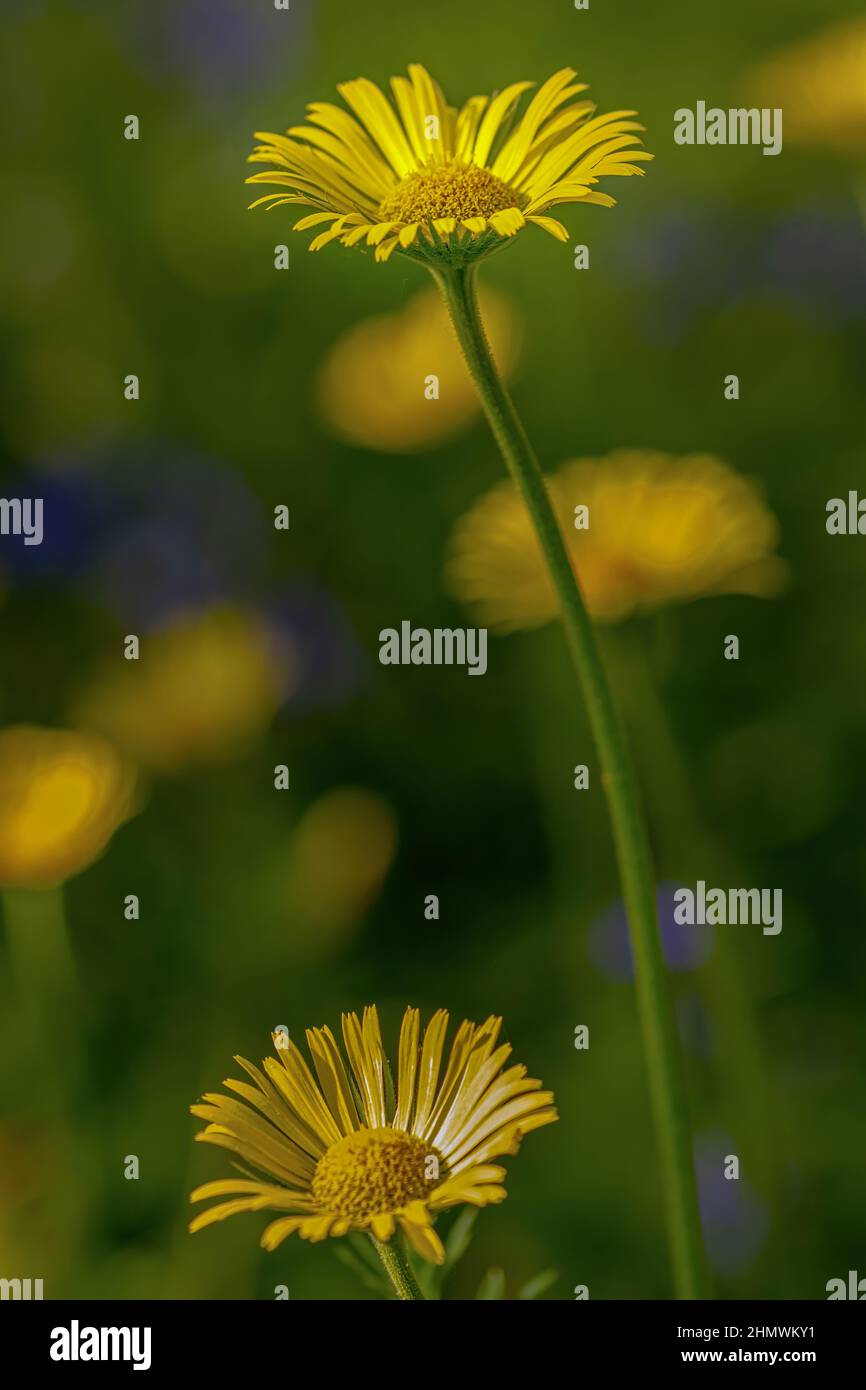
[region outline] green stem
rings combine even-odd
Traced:
[[[57,999],[74,995],[77,988],[75,964],[67,931],[62,888],[47,889],[5,889],[2,894],[4,919],[11,966],[20,994],[32,1004],[47,1000],[53,1005]]]
[[[382,1242],[370,1236],[399,1300],[405,1301],[416,1300],[425,1301],[425,1297],[404,1254],[399,1247],[396,1237],[390,1241]]]
[[[46,1047],[50,1047],[56,1063],[46,1073],[67,1099],[78,1078],[80,1046],[78,1023],[80,993],[75,961],[68,933],[63,887],[45,889],[8,888],[2,891],[2,914],[13,996],[17,999],[22,1024],[30,1033],[30,1046],[34,1068],[42,1063]]]
[[[635,772],[601,659],[593,626],[582,598],[536,456],[496,369],[477,306],[474,267],[434,270],[494,437],[531,517],[561,607],[567,642],[576,668],[600,758],[636,966],[637,991],[651,1103],[660,1155],[667,1223],[677,1297],[692,1300],[708,1296],[684,1079],[682,1074],[673,1008],[657,926],[655,877]]]
[[[729,932],[718,932],[713,961],[702,972],[703,988],[723,1022],[718,1043],[718,1070],[732,1124],[734,1115],[745,1126],[749,1164],[756,1187],[778,1212],[782,1198],[778,1178],[778,1150],[776,1110],[751,993],[744,980],[739,945]],[[741,882],[741,865],[707,833],[678,742],[671,727],[643,640],[620,628],[612,652],[633,708],[631,726],[642,731],[642,746],[652,750],[653,764],[663,777],[656,777],[655,790],[668,832],[667,857],[673,862],[681,861],[685,852],[693,862],[713,866],[731,881]],[[655,621],[657,632],[662,619],[657,614]],[[780,1216],[779,1230],[786,1229]]]

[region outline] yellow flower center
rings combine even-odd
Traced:
[[[433,219],[453,217],[459,220],[482,216],[518,206],[521,198],[501,180],[488,170],[475,165],[453,160],[443,164],[428,165],[407,176],[382,202],[378,213],[383,221],[408,223],[427,222]]]
[[[398,1211],[410,1202],[423,1197],[445,1177],[444,1172],[440,1175],[440,1161],[435,1151],[417,1137],[389,1128],[359,1130],[344,1137],[330,1147],[319,1161],[312,1182],[312,1194],[319,1208],[347,1217],[362,1218],[381,1213]]]

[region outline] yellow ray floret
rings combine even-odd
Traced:
[[[448,105],[441,89],[422,66],[413,64],[405,77],[391,78],[393,105],[374,83],[362,78],[340,84],[338,89],[349,110],[326,102],[308,106],[308,124],[291,127],[285,135],[262,133],[249,161],[273,166],[252,175],[247,182],[274,185],[281,191],[255,199],[251,207],[301,203],[319,210],[294,224],[297,231],[329,223],[309,244],[315,251],[331,242],[374,247],[376,260],[387,260],[395,250],[426,258],[477,259],[532,223],[561,241],[568,235],[560,222],[543,214],[558,203],[575,202],[612,206],[615,200],[594,188],[600,178],[644,173],[641,164],[653,157],[640,147],[640,126],[629,109],[596,116],[593,102],[575,99],[586,89],[571,68],[563,68],[541,86],[515,121],[516,106],[534,84],[518,81],[492,97],[473,95],[459,111]]]
[[[191,1232],[241,1212],[267,1210],[283,1213],[266,1227],[260,1243],[271,1251],[293,1232],[312,1242],[361,1229],[386,1242],[400,1229],[419,1255],[440,1264],[445,1252],[433,1225],[436,1213],[458,1204],[489,1205],[505,1199],[505,1169],[491,1160],[516,1152],[523,1135],[557,1119],[552,1096],[519,1065],[506,1068],[511,1046],[497,1044],[502,1019],[490,1017],[483,1024],[461,1023],[443,1070],[448,1013],[436,1011],[421,1037],[419,1010],[406,1009],[399,1037],[396,1094],[390,1094],[390,1071],[375,1007],[367,1007],[360,1018],[352,1012],[342,1018],[343,1052],[328,1027],[307,1030],[313,1072],[291,1039],[275,1035],[276,1058],[265,1059],[262,1070],[241,1058],[235,1058],[254,1084],[231,1078],[223,1083],[232,1094],[206,1093],[191,1112],[208,1123],[197,1138],[228,1150],[243,1161],[248,1176],[208,1182],[191,1193],[191,1201],[225,1198],[193,1218]]]

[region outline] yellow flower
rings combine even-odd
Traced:
[[[754,69],[749,80],[750,91],[758,103],[784,108],[785,139],[807,145],[827,145],[843,151],[863,150],[866,145],[866,17],[859,15],[827,27],[816,34],[784,49]]]
[[[420,1256],[439,1264],[444,1248],[432,1225],[436,1212],[465,1202],[480,1207],[505,1199],[504,1169],[490,1160],[517,1151],[522,1135],[557,1119],[552,1096],[519,1065],[502,1070],[512,1048],[497,1043],[501,1020],[491,1016],[481,1026],[464,1021],[457,1030],[445,1070],[441,1075],[448,1014],[441,1009],[432,1016],[421,1041],[418,1009],[405,1010],[399,1040],[396,1096],[389,1097],[391,1069],[383,1047],[376,1006],[343,1016],[343,1036],[349,1069],[329,1027],[306,1031],[317,1081],[296,1046],[285,1036],[273,1036],[279,1059],[266,1058],[263,1071],[237,1057],[254,1085],[230,1078],[223,1084],[248,1104],[218,1093],[205,1095],[191,1112],[209,1123],[196,1138],[229,1150],[264,1176],[210,1182],[196,1189],[189,1199],[230,1198],[201,1213],[190,1224],[191,1232],[243,1211],[273,1210],[285,1213],[266,1227],[260,1243],[271,1251],[294,1231],[312,1242],[362,1229],[387,1242],[400,1227]]]
[[[252,615],[230,606],[220,606],[194,616],[184,616],[164,630],[143,639],[140,659],[130,663],[114,661],[81,697],[74,711],[74,721],[80,726],[97,729],[134,757],[139,764],[161,774],[228,759],[266,727],[280,705],[282,695],[279,666],[265,625]]]
[[[31,726],[14,726],[0,731],[0,887],[52,888],[86,868],[101,855],[118,826],[133,814],[134,776],[111,747],[100,738]]]
[[[434,289],[420,291],[397,313],[372,317],[354,325],[340,337],[321,368],[317,385],[320,409],[331,430],[348,440],[371,449],[399,453],[431,447],[453,435],[479,412],[477,395],[440,294]],[[479,297],[490,340],[503,375],[508,378],[516,360],[519,334],[513,313],[504,297],[483,288]],[[428,399],[424,388],[430,374],[438,377],[438,396]]]
[[[568,463],[548,481],[551,498],[589,611],[599,620],[618,621],[636,611],[711,594],[737,592],[770,597],[781,589],[787,572],[783,561],[771,553],[778,542],[779,526],[754,485],[712,455],[672,456],[661,452],[622,449],[603,459],[585,459]],[[525,507],[510,483],[503,483],[481,498],[454,528],[448,564],[448,580],[454,594],[474,607],[481,621],[504,631],[541,626],[554,618],[560,609]]]
[[[440,88],[422,66],[410,64],[408,77],[391,78],[394,106],[371,80],[361,78],[338,85],[338,90],[352,113],[332,103],[316,102],[308,107],[309,124],[289,128],[286,134],[256,133],[259,144],[249,160],[278,166],[252,175],[248,182],[275,185],[283,191],[257,199],[252,205],[306,204],[318,210],[295,223],[295,231],[330,224],[309,245],[315,251],[334,239],[349,247],[365,242],[382,262],[398,249],[428,260],[462,264],[488,254],[531,222],[563,241],[568,235],[562,224],[546,214],[552,206],[572,201],[612,206],[614,199],[593,189],[601,176],[643,173],[638,162],[652,157],[639,148],[633,111],[618,111],[596,117],[592,101],[572,101],[587,85],[574,83],[575,71],[564,67],[541,86],[512,128],[518,100],[535,84],[516,81],[494,96],[472,96],[460,110],[448,105]]]
[[[397,825],[392,809],[383,798],[361,787],[334,788],[317,799],[303,816],[294,833],[285,868],[288,879],[287,899],[296,931],[301,923],[320,946],[343,934],[362,917],[377,896],[393,861],[397,843]]]

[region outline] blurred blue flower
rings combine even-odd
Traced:
[[[181,615],[190,616],[220,603],[239,603],[266,618],[277,654],[291,658],[278,666],[292,673],[285,692],[286,709],[338,706],[363,685],[369,667],[342,606],[311,577],[292,579],[277,591],[263,594],[264,573],[275,542],[272,518],[237,470],[160,441],[125,446],[122,453],[49,460],[59,472],[38,468],[3,485],[8,496],[42,497],[44,536],[41,546],[25,546],[19,537],[3,537],[0,548],[5,578],[12,586],[39,581],[62,581],[114,615],[124,631],[143,632],[165,630]]]
[[[750,1187],[746,1176],[742,1172],[737,1179],[724,1177],[727,1156],[737,1154],[737,1148],[731,1137],[720,1131],[712,1131],[695,1137],[694,1148],[699,1205],[707,1252],[711,1265],[717,1272],[730,1277],[743,1272],[755,1259],[763,1246],[769,1227],[769,1215],[767,1209]]]
[[[261,502],[247,486],[240,472],[212,460],[158,443],[139,448],[112,463],[110,472],[103,470],[102,477],[115,500],[120,517],[102,538],[86,584],[93,599],[115,612],[122,623],[140,631],[165,624],[176,613],[232,597],[247,600],[260,583],[273,532]]]
[[[43,499],[43,540],[40,546],[24,546],[20,538],[3,537],[3,567],[14,585],[60,578],[76,584],[96,602],[114,612],[121,623],[142,631],[179,611],[234,595],[245,597],[259,584],[272,531],[262,504],[235,469],[155,440],[116,451],[47,459],[4,483],[5,495]]]
[[[278,655],[283,645],[293,659],[291,689],[287,691],[286,706],[290,709],[337,706],[352,696],[365,682],[370,667],[342,607],[312,580],[306,579],[292,584],[263,604],[261,610],[271,627]]]
[[[157,77],[184,80],[204,99],[224,98],[252,84],[263,82],[279,74],[282,78],[304,58],[312,3],[308,0],[292,4],[288,10],[276,10],[271,0],[253,5],[249,0],[148,0],[148,4],[131,8],[125,17],[126,28],[138,59]]]
[[[676,206],[642,224],[640,236],[629,240],[624,247],[625,265],[639,285],[649,291],[650,303],[645,315],[645,330],[651,339],[662,342],[676,341],[688,333],[701,313],[737,299],[747,286],[748,242],[740,221],[727,226],[723,215],[715,208]]]
[[[781,220],[770,232],[762,254],[760,269],[762,282],[781,292],[792,301],[832,319],[843,320],[855,318],[866,312],[866,235],[860,217],[850,212],[805,207]]]
[[[693,329],[700,314],[734,306],[751,297],[779,292],[795,307],[809,309],[843,322],[866,312],[866,238],[861,219],[852,209],[828,209],[808,204],[772,223],[744,220],[730,207],[672,208],[642,227],[641,234],[624,244],[624,264],[640,288],[646,291],[645,328],[649,338],[662,342],[678,341]]]
[[[3,495],[7,497],[41,499],[43,504],[43,537],[40,545],[25,546],[21,537],[0,536],[0,555],[6,575],[13,584],[23,584],[61,577],[69,579],[81,574],[90,561],[102,538],[109,529],[115,514],[112,499],[93,477],[80,471],[59,475],[38,471],[17,474],[3,480]]]
[[[664,883],[657,888],[657,906],[661,942],[667,964],[673,971],[684,972],[696,969],[709,959],[714,946],[714,927],[680,925],[674,919],[674,893],[679,885]],[[590,956],[597,969],[609,978],[620,981],[632,980],[635,974],[625,904],[621,899],[600,914],[590,925],[588,947]]]
[[[131,522],[112,543],[105,547],[89,577],[88,587],[94,599],[113,610],[126,626],[138,631],[161,627],[175,614],[228,598],[230,585],[224,581],[219,561],[202,549],[196,538],[191,538],[176,517],[162,516]]]

